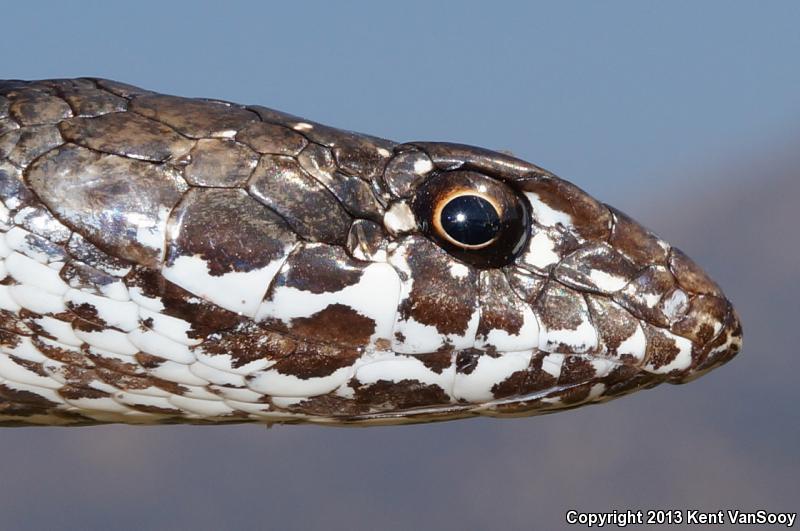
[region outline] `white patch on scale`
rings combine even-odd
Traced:
[[[547,232],[541,231],[537,231],[531,238],[527,249],[522,258],[523,262],[539,269],[544,269],[560,261],[560,257],[555,251],[555,244]]]
[[[475,403],[489,402],[495,398],[491,389],[505,380],[514,373],[528,368],[532,354],[532,350],[522,352],[506,352],[495,358],[485,355],[479,357],[477,365],[470,374],[456,373],[453,391],[453,397],[458,400],[464,400]]]
[[[175,341],[192,346],[199,344],[203,341],[199,339],[188,338],[188,333],[191,329],[190,323],[181,319],[175,317],[160,313],[153,312],[147,309],[140,307],[139,311],[140,319],[143,321],[147,319],[152,319],[151,329]]]
[[[549,329],[542,323],[540,336],[539,349],[548,352],[557,352],[563,345],[569,347],[572,353],[585,353],[596,349],[598,344],[598,338],[596,330],[585,316],[576,329]]]
[[[202,363],[196,362],[189,365],[189,369],[192,373],[206,381],[219,386],[229,386],[241,388],[246,387],[246,382],[244,376],[225,371],[219,370]]]
[[[168,381],[184,385],[189,385],[200,386],[207,385],[209,382],[192,372],[189,365],[172,361],[164,361],[156,367],[146,369],[147,373],[158,378]]]
[[[65,295],[65,300],[70,303],[75,305],[88,304],[97,310],[97,317],[109,326],[117,328],[124,331],[129,331],[138,327],[139,321],[138,306],[131,301],[121,301],[95,295],[81,290],[73,289],[69,289]]]
[[[136,362],[131,357],[139,351],[129,340],[125,332],[107,328],[100,331],[87,331],[76,329],[74,331],[76,336],[84,342],[101,350],[128,357],[127,361]]]
[[[48,254],[34,247],[29,244],[27,238],[31,233],[18,227],[14,227],[6,233],[5,242],[8,247],[37,261],[43,263],[47,263],[52,259]]]
[[[544,226],[553,226],[560,224],[566,227],[572,226],[572,217],[567,213],[554,209],[541,200],[538,194],[531,192],[525,192],[525,195],[528,199],[531,205],[534,220]]]
[[[8,272],[19,284],[34,286],[55,295],[62,295],[71,288],[60,278],[57,271],[39,262],[17,252],[12,252],[5,260],[5,265]]]
[[[348,380],[352,372],[352,367],[341,367],[328,376],[303,379],[296,376],[283,374],[275,370],[259,371],[248,383],[248,388],[254,391],[273,396],[300,397],[308,397],[326,394],[334,390]]]
[[[220,398],[214,401],[208,400],[197,399],[175,395],[171,395],[168,399],[173,405],[185,411],[203,418],[224,416],[233,414],[236,411],[228,405]]]
[[[14,285],[10,287],[9,293],[16,303],[25,308],[35,313],[42,314],[65,312],[67,309],[64,303],[62,296],[54,295],[40,288],[30,285]]]
[[[479,336],[476,338],[475,347],[479,349],[485,349],[491,346],[500,352],[508,352],[523,351],[539,347],[540,326],[533,311],[527,304],[523,304],[523,323],[518,334],[513,335],[504,330],[496,329],[491,329],[485,337]]]
[[[43,316],[33,320],[47,333],[54,337],[57,342],[62,344],[76,347],[80,347],[83,343],[74,333],[71,323],[59,320],[49,316]],[[48,338],[41,337],[41,341]]]
[[[604,271],[593,269],[589,275],[590,278],[596,287],[600,290],[606,293],[613,293],[623,288],[627,285],[629,280],[623,277],[610,274]]]
[[[397,383],[406,380],[414,380],[426,385],[437,385],[451,395],[455,376],[455,368],[452,364],[440,373],[435,372],[424,365],[419,359],[406,356],[392,356],[363,364],[356,368],[354,378],[360,383],[366,385],[374,384],[380,381],[385,381]]]
[[[39,387],[51,389],[59,389],[63,384],[49,377],[42,376],[23,366],[16,363],[6,354],[0,353],[0,377],[19,383]]]
[[[195,294],[225,309],[250,317],[254,316],[273,278],[277,273],[291,250],[291,246],[287,246],[282,257],[272,261],[265,267],[246,272],[233,271],[219,276],[210,275],[207,263],[200,256],[179,256],[172,265],[163,269],[163,275],[166,279]]]
[[[133,345],[139,350],[143,352],[179,363],[188,364],[194,363],[196,360],[195,356],[186,345],[172,340],[152,330],[145,330],[141,328],[136,328],[128,333],[128,338]]]
[[[403,201],[398,201],[390,206],[385,212],[383,220],[384,225],[388,232],[393,235],[410,232],[417,228],[416,220],[413,212],[407,202]]]
[[[626,354],[632,355],[637,361],[637,365],[644,360],[646,352],[646,337],[641,326],[637,322],[635,332],[629,337],[620,343],[619,347],[617,349],[617,357]]]
[[[379,339],[388,339],[392,337],[396,310],[400,293],[400,279],[394,268],[385,263],[372,263],[365,268],[359,281],[336,292],[314,293],[297,289],[293,287],[281,286],[274,290],[272,298],[263,302],[256,313],[255,320],[261,321],[267,318],[277,318],[288,324],[293,318],[308,317],[334,304],[344,305],[375,321],[375,329],[369,340],[373,343]]]

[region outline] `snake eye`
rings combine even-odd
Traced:
[[[434,228],[444,237],[456,245],[460,245],[466,249],[477,249],[489,245],[497,236],[500,230],[500,220],[498,209],[489,199],[475,193],[467,193],[450,198],[447,202],[442,202],[438,213],[433,216]]]
[[[432,176],[418,186],[412,205],[416,219],[424,232],[444,249],[461,260],[479,267],[499,267],[509,264],[519,253],[528,237],[530,216],[525,202],[506,184],[476,172],[464,171],[453,171]]]

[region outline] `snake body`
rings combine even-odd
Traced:
[[[419,422],[477,416],[519,416],[544,413],[603,401],[663,382],[684,383],[731,359],[741,348],[741,327],[732,306],[715,283],[687,257],[621,213],[539,167],[505,154],[463,145],[427,142],[397,143],[326,126],[263,107],[164,95],[108,80],[86,79],[0,82],[0,426],[116,423],[309,422],[327,424],[377,424]]]

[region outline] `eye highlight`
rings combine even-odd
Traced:
[[[432,176],[418,186],[412,205],[417,222],[424,233],[446,251],[462,261],[478,267],[501,267],[512,262],[524,246],[530,230],[530,217],[527,203],[511,187],[500,181],[473,171],[451,171]]]
[[[434,227],[443,236],[455,244],[470,249],[479,249],[492,243],[496,238],[500,230],[500,215],[497,207],[490,199],[472,192],[467,192],[462,195],[456,195],[444,202],[440,202],[441,206],[434,214]]]

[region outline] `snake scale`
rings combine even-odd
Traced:
[[[265,422],[374,425],[422,422],[479,416],[528,416],[600,402],[664,382],[684,383],[731,359],[741,348],[741,328],[736,313],[717,285],[685,255],[626,216],[543,169],[509,155],[466,145],[430,142],[399,143],[336,129],[263,107],[165,95],[104,79],[0,81],[0,422],[3,426]]]

